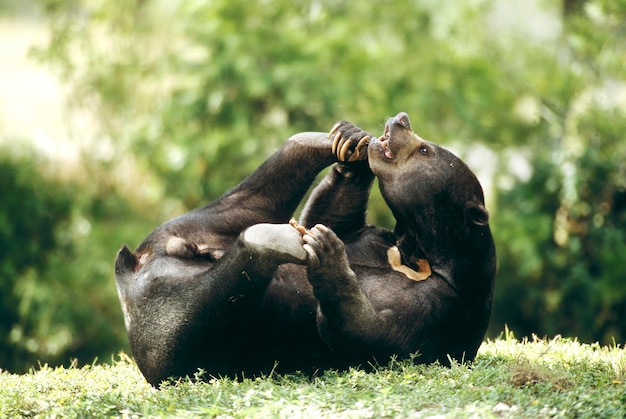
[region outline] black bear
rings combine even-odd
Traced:
[[[388,120],[383,134],[379,139],[342,120],[328,134],[311,132],[294,135],[251,175],[217,201],[165,223],[148,236],[133,253],[126,245],[119,250],[115,264],[115,277],[133,355],[143,375],[153,386],[169,378],[194,375],[200,369],[209,376],[254,376],[274,371],[307,373],[387,361],[392,355],[402,359],[416,353],[415,361],[425,363],[473,360],[484,337],[491,314],[496,258],[481,186],[469,168],[450,152],[415,135],[405,112]],[[381,192],[397,222],[393,232],[366,224],[366,211],[373,179],[377,176]],[[318,173],[332,164],[330,171],[309,197],[298,223],[288,223]]]

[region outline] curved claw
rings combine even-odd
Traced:
[[[327,138],[332,140],[331,153],[336,156],[339,162],[351,163],[366,157],[363,152],[371,140],[371,136],[366,134],[364,131],[350,123],[342,120],[336,123],[331,129]],[[361,135],[364,135],[361,139]]]
[[[329,138],[337,131],[342,124],[342,121],[339,121],[333,126],[329,132],[328,137]]]
[[[356,149],[359,149],[364,146],[370,143],[371,138],[369,135],[364,137],[357,143]]]
[[[332,154],[336,154],[340,144],[342,137],[342,133],[340,130],[335,136],[333,140],[332,146],[331,150]]]
[[[358,142],[354,150],[353,154],[349,157],[348,161],[353,162],[360,159],[361,153],[361,149],[369,144],[370,140],[370,136],[365,136]]]
[[[346,156],[349,151],[351,143],[349,142],[351,141],[345,141],[342,145],[338,156],[340,161],[346,161]]]

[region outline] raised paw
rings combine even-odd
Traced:
[[[333,139],[332,148],[332,153],[335,154],[340,162],[352,162],[360,160],[365,160],[367,157],[367,147],[372,136],[368,133],[350,122],[342,120],[335,124],[329,133],[329,139]]]
[[[331,229],[318,223],[314,227],[307,231],[303,238],[304,243],[303,247],[307,254],[308,267],[314,269],[319,268],[324,265],[330,268],[330,265],[348,265],[347,257],[343,243]]]

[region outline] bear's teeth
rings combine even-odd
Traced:
[[[393,154],[390,148],[390,145],[389,140],[384,140],[386,141],[381,141],[382,148],[385,156],[389,159],[393,159]]]

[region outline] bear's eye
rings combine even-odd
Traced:
[[[426,146],[421,146],[419,149],[420,154],[425,155],[425,156],[429,154],[429,150],[428,149]]]

